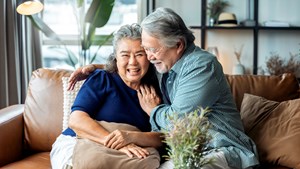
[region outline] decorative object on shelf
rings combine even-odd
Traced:
[[[226,27],[237,26],[237,22],[238,24],[236,17],[234,13],[223,12],[219,15],[217,23],[216,27],[217,26],[222,26]]]
[[[213,47],[209,47],[208,46],[207,51],[214,55],[218,58],[219,58],[219,54],[218,49],[216,46],[211,46]]]
[[[256,24],[255,20],[251,19],[253,16],[251,16],[251,11],[253,11],[253,9],[251,9],[251,5],[252,6],[250,1],[252,0],[247,0],[246,17],[247,19],[241,22],[241,25],[246,26],[250,26],[248,27],[253,26],[257,25]],[[254,5],[253,2],[252,4]]]
[[[182,116],[176,115],[169,117],[171,126],[172,124],[172,130],[164,132],[165,136],[165,143],[169,146],[168,151],[168,158],[173,160],[174,164],[174,169],[193,169],[200,168],[205,165],[213,162],[213,159],[209,158],[204,158],[205,154],[206,147],[205,145],[210,141],[211,137],[208,132],[210,125],[205,114],[209,112],[208,108],[204,109],[200,108],[193,112],[187,113]]]
[[[245,69],[244,65],[241,64],[241,56],[243,49],[244,45],[241,45],[241,47],[239,49],[235,48],[234,53],[238,62],[238,63],[234,65],[233,69],[232,74],[238,75],[242,75],[245,74]]]
[[[300,62],[299,60],[300,54],[294,54],[290,53],[290,58],[287,60],[282,59],[279,55],[279,54],[275,52],[271,52],[271,56],[269,58],[266,62],[267,72],[271,75],[279,75],[285,73],[292,73],[297,74],[297,73],[300,69]]]
[[[78,25],[78,43],[81,47],[78,55],[67,48],[67,46],[63,40],[36,14],[32,15],[27,11],[28,15],[26,15],[32,22],[35,27],[40,30],[49,38],[60,43],[58,44],[62,45],[58,47],[54,46],[54,48],[61,49],[65,49],[65,52],[69,59],[70,65],[76,68],[91,63],[95,60],[97,55],[100,48],[112,38],[113,34],[105,35],[95,35],[96,31],[96,28],[100,28],[104,26],[108,21],[110,17],[115,0],[108,0],[102,1],[96,0],[92,0],[90,5],[87,10],[86,7],[87,0],[82,0],[78,1],[70,1],[71,5],[73,5],[74,12]],[[92,44],[98,47],[94,53],[91,49]],[[21,10],[17,10],[18,13],[25,15]],[[36,2],[38,0],[32,0]],[[34,11],[30,12],[34,14]],[[35,9],[34,7],[30,9]]]
[[[288,22],[284,21],[268,20],[270,21],[265,21],[264,24],[264,26],[273,27],[290,27],[290,24]]]
[[[207,11],[209,18],[209,26],[215,26],[213,25],[217,23],[216,22],[219,16],[224,10],[225,8],[229,6],[229,2],[228,1],[220,0],[211,0],[207,5]]]

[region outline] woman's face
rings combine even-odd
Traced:
[[[127,38],[123,38],[123,39],[119,41],[117,46],[116,53],[116,62],[118,70],[118,73],[124,82],[130,87],[134,89],[138,89],[142,78],[147,72],[149,67],[150,62],[147,59],[147,58],[146,54],[144,50],[141,46],[141,40],[134,40]]]

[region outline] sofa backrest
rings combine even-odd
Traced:
[[[243,99],[244,93],[247,93],[255,95],[264,97],[267,99],[275,101],[283,101],[292,99],[299,98],[299,84],[295,75],[291,73],[286,73],[281,75],[275,76],[252,75],[226,75],[227,80],[229,84],[238,109],[240,110],[241,104]]]
[[[50,151],[53,143],[62,130],[63,108],[63,90],[62,77],[69,77],[72,72],[65,70],[57,70],[41,68],[33,72],[32,75],[27,92],[27,96],[25,102],[24,118],[25,132],[25,144],[30,151]],[[225,75],[230,85],[232,93],[239,109],[245,92],[248,93],[264,97],[271,100],[280,101],[299,98],[299,86],[296,77],[291,74],[286,74],[279,76],[268,76],[246,75]]]
[[[25,136],[25,145],[29,150],[34,151],[50,151],[53,144],[57,136],[61,133],[62,129],[63,107],[63,92],[62,77],[69,76],[71,72],[66,70],[59,70],[47,69],[41,68],[33,72],[29,85],[25,102],[24,114]]]

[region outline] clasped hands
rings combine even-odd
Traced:
[[[145,149],[141,147],[136,145],[133,140],[135,140],[133,138],[134,132],[131,131],[115,130],[105,137],[104,146],[106,146],[106,147],[118,150],[126,154],[130,157],[132,158],[132,157],[136,156],[139,158],[146,158],[149,154],[149,152]]]

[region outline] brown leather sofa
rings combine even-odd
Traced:
[[[5,169],[51,169],[49,157],[49,153],[52,145],[56,138],[61,132],[62,128],[63,108],[63,96],[62,77],[70,75],[70,72],[65,70],[51,70],[42,68],[33,72],[28,88],[26,100],[24,105],[13,105],[0,110],[0,168]],[[299,86],[296,78],[290,74],[286,74],[281,76],[265,76],[243,75],[226,75],[238,107],[241,105],[244,93],[250,93],[265,97],[271,100],[280,101],[299,98]],[[269,168],[286,169],[286,167],[274,166],[269,167],[263,164],[262,168]]]

